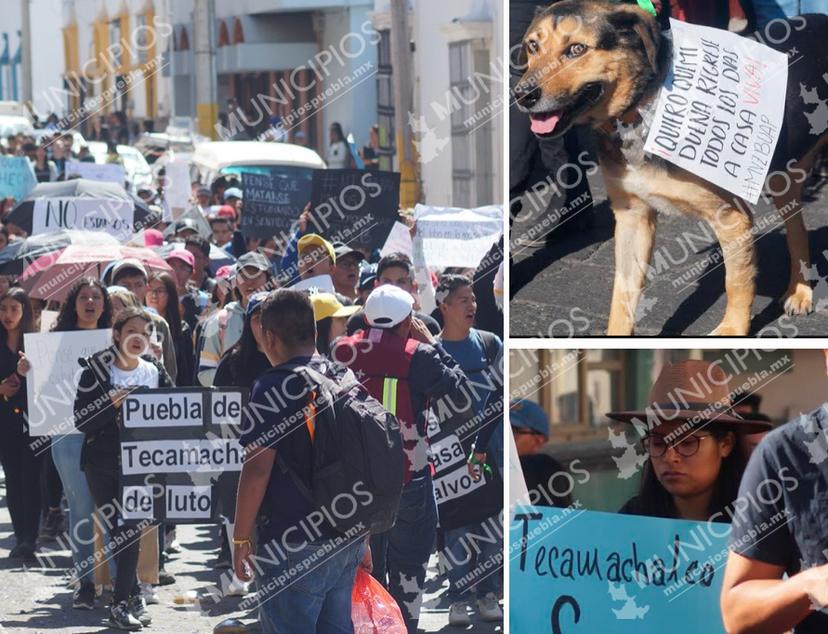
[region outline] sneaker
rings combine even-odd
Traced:
[[[157,595],[153,587],[150,583],[140,583],[140,593],[144,600],[147,605],[159,604],[159,600]]]
[[[249,591],[249,583],[243,582],[237,578],[234,573],[231,583],[227,585],[226,596],[238,597],[242,597],[247,595]]]
[[[468,611],[469,607],[468,603],[461,601],[451,603],[449,611],[449,626],[462,626],[469,625],[471,621]]]
[[[151,624],[152,619],[146,610],[146,602],[141,594],[136,594],[127,601],[127,609],[132,616],[139,621],[143,628]]]
[[[176,580],[175,576],[171,574],[164,570],[160,570],[158,578],[159,580],[157,585],[161,586],[165,586],[175,584]]]
[[[498,603],[496,595],[490,592],[483,597],[478,599],[477,603],[480,616],[484,621],[488,622],[503,621],[503,613]]]
[[[123,601],[118,604],[110,606],[109,612],[108,625],[116,629],[131,631],[136,631],[142,629],[142,623],[129,612],[126,601]]]
[[[75,609],[95,610],[95,585],[91,582],[82,582],[75,591],[73,597],[73,602],[72,607]]]

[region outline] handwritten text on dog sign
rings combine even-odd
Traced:
[[[660,93],[654,118],[644,149],[753,203],[757,202],[767,175],[783,121],[788,59],[786,55],[756,42],[722,30],[670,20],[674,47],[672,65]]]

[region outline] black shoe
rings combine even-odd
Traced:
[[[48,540],[53,540],[63,533],[65,524],[64,521],[64,515],[60,510],[54,511],[49,510],[41,527],[40,534],[41,539]]]
[[[126,601],[122,601],[120,604],[110,606],[109,611],[108,625],[116,629],[131,631],[141,630],[143,626],[140,621],[129,612]]]
[[[176,580],[175,576],[171,574],[164,570],[160,570],[158,577],[158,586],[165,586],[175,584]]]
[[[81,582],[80,586],[75,591],[73,597],[73,603],[72,607],[75,609],[95,610],[95,587],[93,582]]]
[[[131,615],[139,621],[144,628],[152,623],[152,619],[146,611],[146,604],[143,598],[140,594],[136,594],[127,601],[127,608]]]
[[[25,541],[17,544],[10,552],[8,556],[11,559],[15,559],[22,560],[27,562],[36,561],[34,545],[30,542],[25,542]]]

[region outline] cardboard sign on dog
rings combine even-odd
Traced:
[[[786,92],[788,59],[786,55],[759,43],[722,30],[671,20],[673,43],[672,66],[661,89],[654,117],[644,149],[752,203],[757,202],[766,179],[783,121]]]

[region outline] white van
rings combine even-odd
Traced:
[[[326,165],[322,158],[314,151],[308,148],[288,143],[250,141],[219,141],[201,143],[195,149],[192,156],[193,170],[193,178],[208,186],[219,177],[225,175],[251,173],[294,176],[305,171],[309,180],[313,169],[325,169]]]

